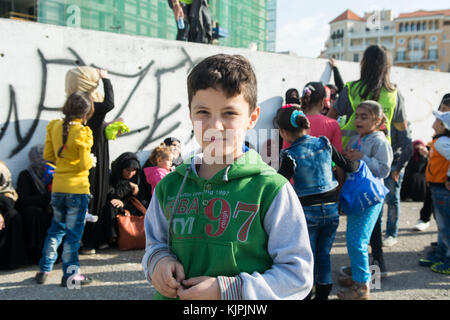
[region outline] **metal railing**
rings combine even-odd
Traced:
[[[37,21],[37,20],[36,16],[22,13],[10,11],[1,17],[6,18],[7,18],[11,19],[29,21]]]

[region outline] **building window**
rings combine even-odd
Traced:
[[[423,22],[422,25],[422,30],[425,30],[423,31],[427,30],[427,29],[426,25],[427,26],[426,22]]]
[[[442,56],[446,56],[446,48],[442,48]]]
[[[435,65],[431,65],[429,68],[430,71],[435,71],[436,70],[436,66]]]
[[[403,45],[405,43],[405,39],[403,38],[399,38],[399,41],[398,41],[400,45]]]
[[[404,32],[404,27],[403,23],[400,23],[399,26],[399,32]]]
[[[410,28],[409,30],[409,23],[406,23],[405,26],[405,32],[409,32]]]
[[[359,62],[359,54],[354,54],[353,57],[353,61],[355,62]]]
[[[413,23],[411,25],[411,31],[414,32],[416,31],[416,25],[417,24]]]
[[[434,60],[438,58],[438,50],[436,49],[429,49],[429,59],[433,59]]]
[[[403,51],[398,51],[397,54],[397,61],[404,61],[405,59],[405,52]]]

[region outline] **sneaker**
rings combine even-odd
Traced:
[[[390,236],[386,238],[383,242],[383,246],[387,247],[391,247],[395,245],[398,241],[397,238]]]
[[[343,266],[341,267],[340,268],[340,274],[343,276],[347,277],[351,277],[352,275],[352,271],[350,266]]]
[[[94,223],[98,221],[98,216],[93,215],[89,213],[86,213],[85,220],[86,222],[90,222]]]
[[[419,231],[423,231],[427,229],[430,225],[430,222],[425,222],[419,219],[417,222],[418,223],[414,226],[414,230]]]
[[[96,250],[94,248],[90,248],[84,247],[82,248],[80,248],[79,253],[81,255],[92,255],[96,254]]]
[[[72,280],[70,281],[77,283],[81,285],[87,285],[91,283],[92,281],[92,279],[84,275],[78,274],[80,275],[76,275],[70,279]],[[63,287],[67,287],[67,283],[70,277],[65,277],[64,275],[61,280],[61,286]]]
[[[450,265],[448,261],[446,262],[444,262],[436,263],[431,266],[431,270],[434,272],[443,274],[448,275],[450,275]]]
[[[419,260],[419,264],[420,266],[429,267],[433,266],[435,264],[442,263],[442,260],[435,251],[432,251],[428,253],[426,258],[423,258]]]
[[[43,284],[45,283],[49,273],[47,272],[39,272],[35,275],[35,279],[38,284]]]

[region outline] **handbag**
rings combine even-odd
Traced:
[[[339,197],[339,201],[343,212],[348,215],[362,213],[369,208],[384,201],[386,194],[390,191],[384,185],[381,180],[375,177],[364,161],[360,160],[360,165],[358,170],[349,174],[340,191]]]
[[[123,251],[127,250],[140,249],[145,249],[146,239],[144,226],[144,222],[146,210],[144,206],[140,202],[137,198],[131,197],[127,199],[144,215],[140,216],[135,216],[130,214],[128,210],[123,210],[125,214],[119,214],[116,216],[118,225],[118,230],[119,234],[118,239],[118,248]]]

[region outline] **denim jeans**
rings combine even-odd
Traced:
[[[431,185],[431,193],[435,215],[436,220],[438,229],[438,234],[439,240],[438,246],[440,246],[443,252],[444,256],[443,258],[448,262],[450,262],[450,191],[443,187]]]
[[[336,203],[332,204],[325,204],[314,206],[304,206],[303,208],[307,224],[311,247],[314,258],[314,273],[315,283],[322,284],[332,284],[331,273],[331,262],[330,253],[339,223],[338,204]]]
[[[366,283],[370,281],[371,277],[371,273],[369,268],[368,251],[368,245],[375,225],[382,211],[383,203],[379,203],[365,210],[364,212],[347,215],[347,229],[346,234],[347,244],[347,248],[351,263],[352,274],[352,278],[355,282],[362,283]]]
[[[401,169],[399,176],[399,180],[396,182],[392,177],[392,175],[384,179],[385,186],[389,189],[389,193],[386,195],[385,202],[387,205],[387,216],[386,233],[386,237],[391,236],[395,238],[397,237],[398,231],[400,211],[400,192],[404,174],[404,169]]]
[[[47,234],[42,252],[42,257],[39,263],[41,272],[50,272],[57,258],[57,249],[65,235],[62,256],[62,262],[63,276],[68,277],[74,273],[74,271],[79,269],[78,251],[85,224],[85,217],[91,195],[87,194],[80,194],[56,193],[52,193],[51,203],[53,210],[53,217],[52,222]]]

